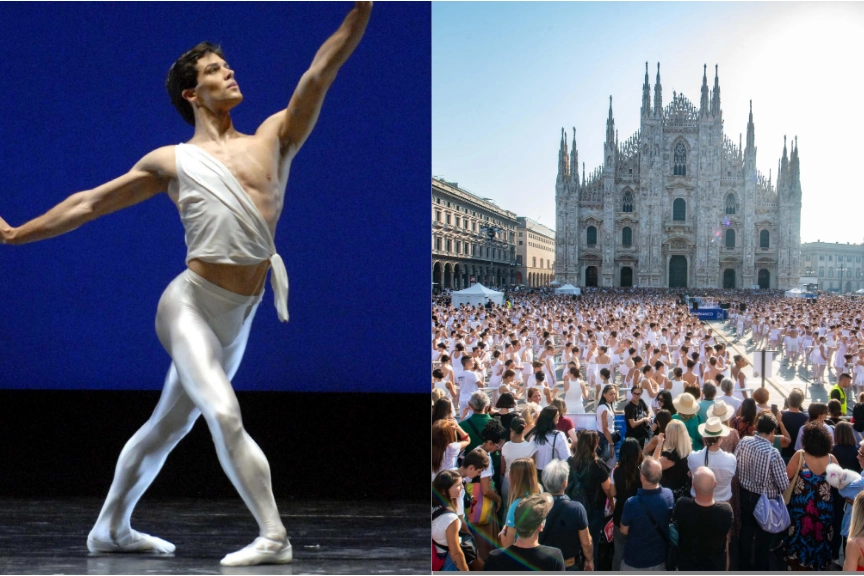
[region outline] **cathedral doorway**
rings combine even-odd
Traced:
[[[598,287],[598,272],[596,266],[587,266],[585,274],[585,287]]]
[[[515,282],[517,284],[523,284],[522,273],[517,271],[516,273]]]
[[[669,267],[669,287],[672,288],[687,288],[687,261],[685,256],[679,255],[675,255],[670,258]]]
[[[633,283],[632,282],[632,267],[622,267],[620,272],[621,276],[620,285],[622,287],[632,287]]]
[[[735,269],[725,269],[723,279],[723,289],[734,289],[736,286]]]
[[[760,289],[768,289],[770,286],[770,272],[766,269],[760,269],[758,273],[758,284]]]
[[[845,292],[847,292],[847,293],[852,291],[852,288],[851,281],[847,281],[846,283]]]

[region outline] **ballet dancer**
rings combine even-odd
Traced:
[[[130,520],[134,507],[155,478],[171,450],[187,434],[200,414],[206,419],[222,467],[259,525],[259,536],[248,546],[223,558],[221,565],[287,564],[292,561],[292,550],[272,493],[269,464],[260,448],[245,431],[231,380],[239,367],[269,268],[279,320],[288,321],[288,277],[272,239],[281,211],[291,162],[314,128],[327,92],[338,72],[360,42],[370,17],[372,2],[357,2],[338,30],[319,48],[308,71],[303,74],[286,108],[266,119],[252,136],[236,131],[229,113],[243,98],[234,73],[219,47],[204,41],[181,56],[169,70],[166,86],[174,106],[195,131],[188,143],[158,148],[139,160],[128,173],[92,189],[74,194],[48,212],[16,228],[0,219],[0,240],[4,244],[23,244],[58,236],[104,215],[134,205],[165,191],[178,207],[186,233],[188,268],[169,284],[158,305],[156,320],[157,336],[173,360],[154,414],[130,439],[121,452],[106,501],[86,543],[93,553],[134,552],[173,554],[174,545],[162,539],[132,530]]]

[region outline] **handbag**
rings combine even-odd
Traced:
[[[753,514],[761,528],[767,532],[774,534],[784,531],[791,523],[787,508],[782,495],[775,496],[774,498],[769,498],[764,492],[760,497],[754,509]],[[767,486],[770,474],[770,467],[771,457],[769,457],[766,469],[766,477],[763,485]]]
[[[783,497],[784,503],[788,505],[795,488],[798,478],[803,466],[803,450],[798,450],[799,458],[799,463],[796,471],[787,488],[784,492]]]
[[[471,525],[486,525],[490,523],[493,513],[495,502],[487,497],[483,494],[482,487],[480,482],[466,484],[466,494],[472,496],[472,504],[469,509],[466,509],[466,518]]]
[[[669,537],[662,531],[640,497],[636,497],[646,514],[650,522],[667,546],[666,561],[666,565],[667,571],[674,571],[677,569],[678,549],[678,531],[674,524],[670,523],[669,528]],[[674,532],[674,541],[672,539]]]

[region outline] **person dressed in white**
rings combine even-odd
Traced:
[[[729,435],[730,429],[722,423],[718,417],[711,417],[704,423],[699,425],[698,429],[703,441],[704,449],[688,454],[688,466],[692,475],[696,469],[702,466],[706,466],[714,472],[717,484],[714,495],[716,501],[729,501],[732,496],[732,481],[737,468],[737,461],[735,456],[720,450],[720,444],[722,439]],[[691,487],[691,496],[695,496],[695,489]]]
[[[469,408],[469,401],[473,393],[480,388],[484,388],[485,385],[474,370],[474,359],[469,356],[463,356],[463,370],[457,377],[457,382],[459,387],[460,401],[459,399],[460,411],[463,420],[465,414]]]
[[[565,394],[564,399],[570,413],[575,414],[585,414],[583,401],[589,397],[588,388],[584,381],[580,378],[580,374],[578,369],[574,367],[570,369],[563,383]]]
[[[292,562],[292,550],[272,493],[269,464],[264,454],[244,428],[231,380],[239,368],[267,274],[270,269],[279,320],[288,321],[286,269],[272,239],[281,213],[291,164],[316,124],[326,94],[338,72],[362,38],[371,13],[371,2],[358,2],[337,31],[319,49],[309,70],[303,75],[287,107],[266,119],[252,135],[240,133],[233,125],[231,112],[244,98],[220,47],[205,41],[183,54],[171,67],[166,83],[172,103],[195,131],[188,143],[161,147],[145,155],[126,174],[91,189],[74,194],[43,215],[15,228],[0,218],[0,244],[23,244],[59,236],[98,218],[166,192],[179,209],[187,240],[186,270],[171,282],[160,300],[156,320],[157,336],[172,359],[161,397],[151,418],[131,437],[120,454],[111,488],[86,544],[93,553],[174,553],[174,544],[131,529],[133,509],[158,474],[168,455],[201,415],[206,420],[223,469],[258,523],[259,535],[251,545],[222,559],[223,566]]]
[[[509,464],[520,458],[532,458],[537,451],[537,445],[532,441],[526,441],[524,438],[526,423],[522,417],[516,416],[510,421],[510,440],[504,444],[501,450],[502,497],[504,502],[509,502],[510,468]]]

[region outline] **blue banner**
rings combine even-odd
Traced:
[[[695,315],[701,320],[725,320],[727,317],[727,311],[719,308],[714,308],[710,309],[706,309],[690,310],[691,315]]]

